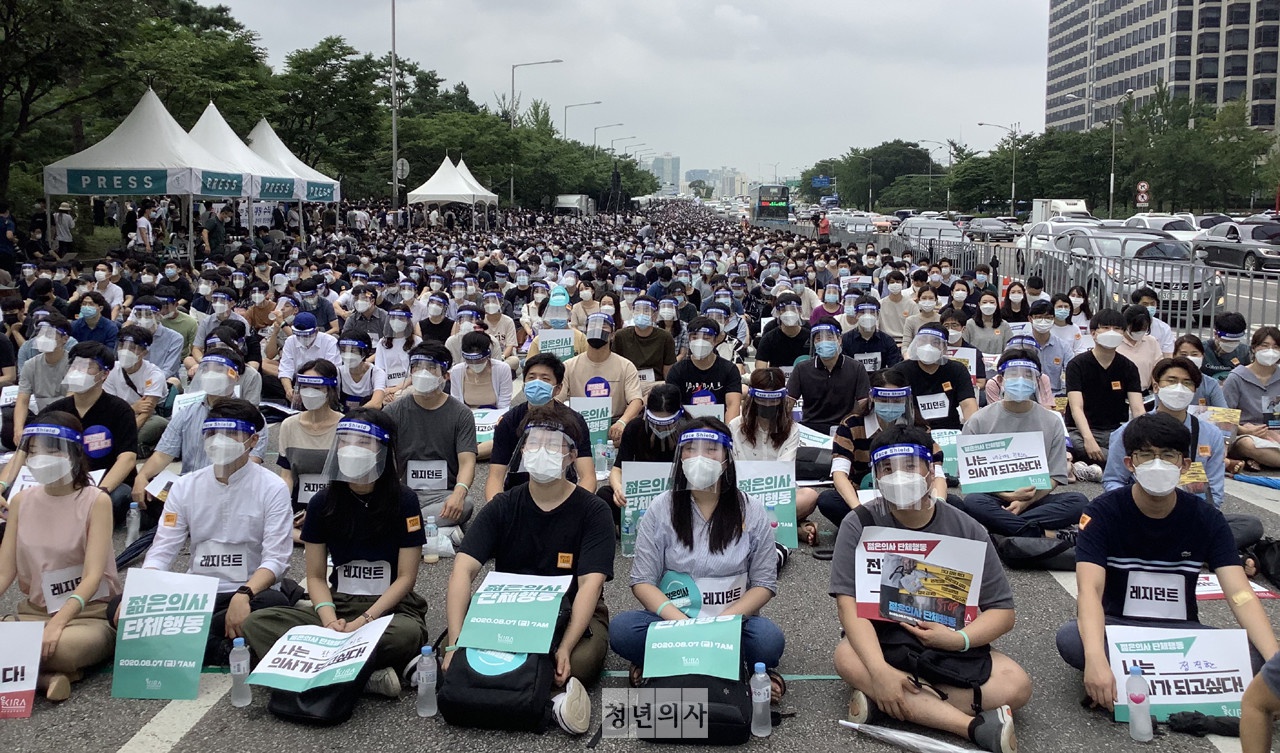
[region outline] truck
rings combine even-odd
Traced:
[[[567,194],[565,195],[557,195],[555,209],[556,214],[566,213],[575,214],[580,217],[591,216],[596,213],[596,202],[585,194]]]
[[[1031,224],[1047,221],[1053,217],[1060,216],[1070,218],[1092,218],[1084,199],[1034,199],[1030,221]]]

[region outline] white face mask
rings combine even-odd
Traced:
[[[408,322],[401,318],[390,318],[389,325],[393,333],[398,335],[404,332],[408,326]]]
[[[1032,326],[1035,332],[1042,333],[1050,332],[1055,323],[1051,320],[1036,319],[1032,321]]]
[[[929,491],[929,486],[926,478],[917,473],[903,470],[893,472],[875,481],[882,496],[897,509],[923,509],[922,499]]]
[[[1070,302],[1074,308],[1080,308],[1084,303],[1084,299],[1080,297],[1069,297]]]
[[[211,293],[212,289],[211,285],[205,284],[200,284],[197,289],[199,294],[203,296]]]
[[[32,455],[27,458],[26,466],[37,483],[45,486],[57,483],[71,476],[72,464],[70,458],[51,455]]]
[[[437,318],[442,316],[444,312],[443,306],[439,304],[430,304],[427,308],[428,316]]]
[[[340,357],[343,365],[349,370],[353,370],[361,363],[363,359],[359,354],[351,353],[342,353]]]
[[[564,454],[545,448],[541,448],[523,455],[526,470],[533,481],[544,484],[551,483],[564,477]]]
[[[997,308],[996,304],[988,303],[980,305],[979,309],[982,314],[986,316],[990,316],[994,314]]]
[[[328,401],[328,396],[325,390],[314,388],[302,388],[300,391],[301,402],[306,410],[311,411],[316,410],[326,405]]]
[[[580,291],[579,296],[582,301],[592,301],[594,293],[592,289],[585,289]]]
[[[469,333],[473,331],[475,326],[474,322],[468,321],[462,321],[458,323],[459,334],[464,334]]]
[[[96,380],[94,376],[86,372],[77,370],[68,371],[63,381],[69,391],[75,394],[83,393],[93,388],[96,384]]]
[[[1160,404],[1174,411],[1183,411],[1189,406],[1194,397],[1194,392],[1181,384],[1177,385],[1159,387],[1157,394]]]
[[[225,315],[228,311],[229,307],[227,303],[222,301],[217,301],[212,304],[212,310],[214,314],[220,316]]]
[[[941,349],[932,345],[922,345],[916,348],[916,355],[918,360],[922,363],[929,364],[933,364],[938,362],[941,356]]]
[[[467,367],[472,373],[477,374],[481,373],[484,369],[488,363],[482,361],[478,363],[468,363]]]
[[[412,384],[415,391],[423,395],[432,395],[438,391],[443,383],[443,378],[427,372],[419,372],[412,375]]]
[[[251,298],[252,302],[256,305],[262,304],[266,299],[265,294],[261,293],[252,293]]]
[[[696,457],[686,458],[681,461],[681,466],[690,490],[707,490],[714,486],[721,476],[722,462],[703,456]]]
[[[35,346],[39,353],[45,354],[53,352],[57,347],[57,340],[53,337],[43,335],[35,338]]]
[[[1190,360],[1198,369],[1202,368],[1203,362],[1203,356],[1187,356],[1188,360]]]
[[[378,455],[376,451],[364,447],[354,446],[344,446],[337,451],[337,455],[339,470],[343,476],[350,480],[363,480],[373,472],[377,465]]]
[[[780,323],[784,326],[793,327],[798,325],[800,322],[800,315],[797,311],[783,311],[779,317]]]
[[[1134,476],[1143,490],[1153,497],[1162,497],[1172,492],[1176,487],[1181,477],[1181,467],[1156,458],[1134,468]]]
[[[372,305],[370,301],[364,299],[360,299],[355,302],[355,310],[359,313],[366,313]]]
[[[501,310],[501,305],[497,303],[487,303],[484,307],[487,314],[490,315],[497,315]]]
[[[117,360],[122,367],[127,370],[132,369],[140,360],[139,355],[130,350],[120,350],[117,356]]]
[[[873,330],[876,328],[878,321],[878,317],[870,314],[866,314],[858,317],[858,324],[861,329],[869,331]]]
[[[96,270],[94,274],[95,280],[99,282],[106,281],[108,277],[108,273],[104,271],[100,270]]]
[[[1122,332],[1114,330],[1107,330],[1096,335],[1095,342],[1099,345],[1105,348],[1113,349],[1119,346],[1123,342],[1124,336]]]
[[[1258,363],[1265,367],[1275,366],[1280,360],[1280,350],[1272,348],[1267,348],[1256,352],[1255,357]]]
[[[937,301],[932,299],[926,299],[918,302],[918,307],[922,312],[929,313],[933,311],[937,305]]]
[[[1024,295],[1019,293],[1013,293],[1008,296],[1010,302],[1017,304],[1022,303],[1024,299]]]
[[[616,308],[611,305],[602,305],[599,312],[612,316],[616,313]]]
[[[714,347],[712,342],[705,340],[696,340],[690,342],[689,346],[692,357],[696,359],[702,359],[710,355]]]
[[[902,292],[903,286],[901,283],[890,283],[888,286],[889,294],[896,295]]]
[[[959,344],[961,341],[963,336],[963,332],[958,330],[948,330],[948,342],[953,345]]]
[[[206,455],[215,466],[226,466],[236,461],[248,451],[245,445],[231,437],[221,434],[215,434],[212,436],[204,439],[203,445]]]
[[[209,395],[217,397],[224,397],[232,393],[232,385],[230,377],[225,373],[206,373],[199,378],[199,389]]]

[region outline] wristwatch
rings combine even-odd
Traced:
[[[244,595],[251,599],[256,595],[254,591],[247,584],[238,588],[235,592],[235,594],[240,595]]]

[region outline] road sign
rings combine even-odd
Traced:
[[[1136,205],[1140,207],[1145,207],[1149,205],[1149,194],[1144,192],[1137,193],[1136,201]]]
[[[1146,194],[1149,190],[1149,186],[1148,182],[1144,181],[1140,181],[1137,186],[1137,191],[1142,194]]]
[[[811,179],[811,186],[814,188],[826,188],[831,186],[831,178],[827,176],[816,176]]]
[[[410,169],[410,165],[406,158],[399,158],[396,164],[396,175],[397,179],[403,179],[409,176]]]

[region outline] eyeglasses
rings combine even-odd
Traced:
[[[1170,376],[1164,377],[1158,383],[1160,387],[1170,387],[1180,385],[1184,386],[1190,390],[1194,391],[1196,387],[1195,383],[1190,379],[1179,379],[1175,377]]]
[[[1182,453],[1174,450],[1165,449],[1157,451],[1135,451],[1130,456],[1132,461],[1135,466],[1140,466],[1155,459],[1161,460],[1172,465],[1181,466],[1184,457]]]

